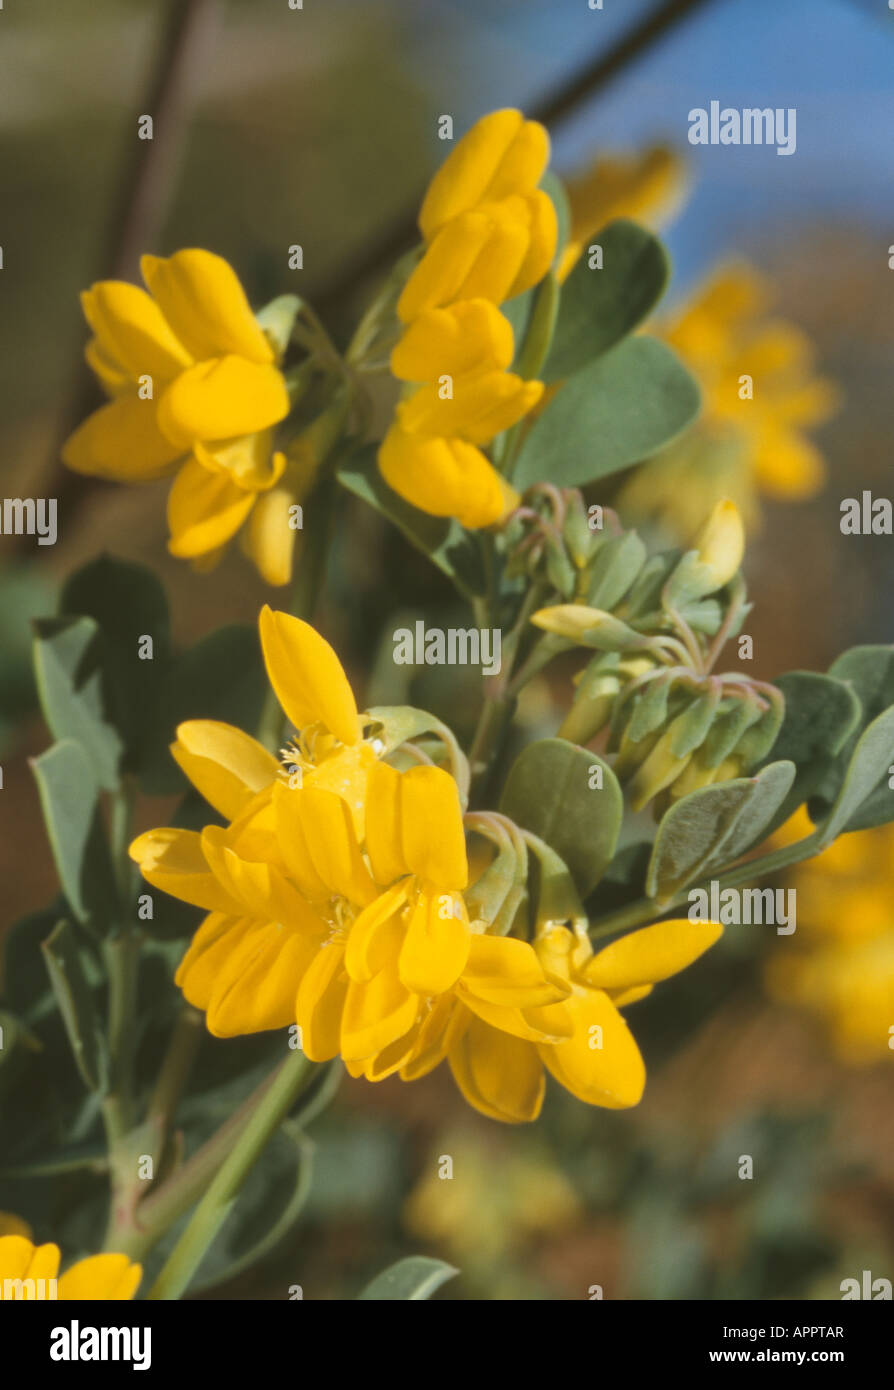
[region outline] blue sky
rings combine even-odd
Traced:
[[[577,166],[600,148],[635,147],[658,137],[686,149],[695,179],[693,199],[669,238],[682,282],[696,265],[732,245],[745,249],[782,228],[793,235],[799,225],[834,221],[859,222],[894,243],[894,17],[885,0],[715,0],[680,26],[557,132],[553,156],[558,169]],[[424,0],[407,24],[418,75],[442,110],[454,112],[460,129],[484,111],[509,102],[532,106],[603,46],[609,45],[653,6],[653,0],[604,0],[605,10],[592,13],[584,0]],[[689,109],[708,106],[712,99],[724,105],[797,108],[797,151],[783,158],[767,147],[691,147],[687,143]]]

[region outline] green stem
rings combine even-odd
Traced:
[[[110,1061],[109,1091],[103,1103],[103,1115],[110,1147],[117,1145],[133,1124],[133,1065],[137,1010],[137,969],[139,956],[140,938],[138,932],[127,930],[110,939],[104,947],[108,980],[108,1046]]]
[[[288,1114],[295,1100],[315,1073],[315,1067],[300,1052],[290,1054],[280,1066],[247,1125],[233,1144],[148,1295],[150,1300],[177,1300],[184,1292],[208,1249],[234,1207],[241,1187],[269,1141]]]
[[[745,862],[718,880],[720,891],[763,877],[806,859],[818,852],[818,832],[793,845],[784,847],[768,855]],[[593,922],[589,931],[590,940],[596,940],[651,922],[682,902],[687,901],[695,886],[690,885],[660,905],[653,899],[640,899],[626,907]]]

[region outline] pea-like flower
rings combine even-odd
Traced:
[[[287,513],[307,479],[305,461],[297,457],[287,471],[287,456],[274,447],[274,427],[290,413],[289,395],[274,345],[254,316],[236,274],[225,260],[205,250],[184,249],[167,258],[143,256],[141,267],[147,290],[122,281],[99,281],[81,296],[85,315],[94,335],[86,349],[87,360],[111,399],[74,430],[63,448],[63,459],[74,471],[112,480],[141,483],[174,476],[168,499],[169,551],[201,568],[211,568],[245,522],[244,545],[265,579],[272,583],[288,582],[295,534]]]
[[[546,129],[511,108],[488,114],[467,133],[435,176],[424,199],[418,222],[426,245],[397,302],[397,317],[406,327],[390,358],[393,375],[418,388],[400,404],[379,452],[379,465],[387,483],[410,503],[431,514],[456,518],[467,527],[478,528],[496,523],[517,505],[519,498],[482,451],[497,435],[522,420],[541,400],[544,384],[508,372],[515,351],[512,327],[496,306],[536,284],[548,271],[556,254],[557,222],[553,201],[537,186],[550,156]]]
[[[545,1093],[545,1070],[582,1102],[608,1108],[628,1108],[639,1103],[645,1083],[645,1069],[640,1051],[619,1009],[648,996],[654,985],[690,965],[721,936],[723,928],[713,923],[691,923],[686,919],[663,922],[626,935],[595,954],[587,935],[562,925],[546,925],[533,944],[547,979],[568,994],[564,999],[521,1017],[517,1009],[471,1006],[464,1029],[451,1046],[449,1060],[452,1073],[469,1104],[492,1118],[511,1123],[537,1119]],[[546,1042],[541,1035],[547,1031],[559,1035]]]
[[[53,1243],[34,1245],[29,1234],[0,1234],[0,1298],[10,1301],[33,1301],[45,1299],[123,1301],[132,1300],[142,1278],[142,1266],[133,1263],[125,1254],[107,1253],[90,1256],[75,1263],[60,1276],[58,1272],[61,1260],[61,1249]]]

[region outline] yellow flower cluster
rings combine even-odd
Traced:
[[[289,579],[295,531],[289,524],[289,511],[301,481],[286,474],[286,454],[273,449],[273,427],[289,414],[289,396],[273,344],[254,316],[236,274],[223,258],[203,250],[187,248],[167,258],[143,256],[141,267],[147,290],[122,281],[101,281],[82,295],[84,314],[94,335],[86,348],[87,361],[112,399],[77,428],[64,445],[63,461],[75,471],[107,479],[141,483],[175,475],[168,499],[169,551],[203,569],[211,568],[246,521],[244,546],[267,582],[282,584]]]
[[[413,1081],[446,1059],[468,1103],[496,1120],[533,1121],[541,1107],[547,1070],[582,1101],[614,1108],[637,1104],[644,1084],[644,1063],[619,1009],[649,993],[653,984],[695,960],[721,933],[715,925],[668,922],[636,932],[594,954],[586,935],[563,924],[545,923],[533,942],[492,933],[489,922],[470,916],[465,896],[470,872],[457,782],[441,767],[420,764],[402,772],[384,761],[375,722],[359,713],[350,686],[334,652],[313,628],[296,618],[264,609],[260,638],[271,683],[298,735],[285,752],[286,769],[251,737],[227,725],[197,720],[180,726],[173,755],[197,788],[230,823],[200,832],[165,827],[145,833],[130,848],[149,883],[208,912],[178,970],[176,981],[218,1037],[298,1025],[302,1049],[315,1062],[341,1055],[350,1073],[376,1081],[393,1074]]]
[[[393,375],[416,388],[397,408],[395,419],[380,447],[379,462],[384,478],[403,498],[430,514],[455,517],[472,529],[493,524],[518,500],[482,451],[482,446],[524,417],[541,400],[543,385],[507,371],[515,354],[512,326],[496,306],[536,284],[547,273],[556,253],[557,221],[552,199],[537,186],[549,160],[549,139],[544,127],[509,108],[487,115],[468,132],[433,179],[422,204],[419,222],[425,245],[423,255],[407,281],[396,308],[405,329],[390,358]]]
[[[792,880],[798,900],[798,932],[781,942],[768,963],[766,977],[769,993],[780,1002],[797,1004],[820,1018],[840,1059],[856,1065],[892,1059],[894,1052],[894,915],[891,904],[894,855],[894,826],[888,825],[842,836],[816,858],[794,869]],[[777,842],[785,845],[804,838],[814,829],[803,807],[778,833]]]
[[[779,500],[801,501],[815,494],[823,484],[826,464],[806,432],[827,420],[837,407],[839,393],[831,382],[816,375],[814,348],[806,334],[792,323],[768,315],[769,290],[762,278],[750,267],[741,263],[719,271],[672,319],[656,325],[659,333],[679,354],[703,387],[703,415],[693,430],[661,458],[636,470],[621,492],[618,505],[637,514],[664,514],[682,534],[696,526],[719,497],[732,496],[749,525],[758,519],[758,492]]]
[[[37,1299],[127,1301],[133,1298],[142,1277],[142,1268],[123,1254],[105,1253],[82,1259],[58,1277],[61,1254],[59,1247],[51,1243],[36,1246],[30,1238],[31,1233],[25,1222],[0,1212],[0,1299],[8,1298],[6,1290],[12,1286],[14,1300],[33,1301]]]

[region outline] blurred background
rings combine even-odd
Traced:
[[[297,11],[284,0],[33,0],[0,12],[2,218],[0,432],[4,495],[59,498],[59,543],[38,550],[32,538],[0,536],[0,928],[45,905],[56,888],[27,759],[47,744],[30,677],[30,617],[52,612],[59,583],[102,549],[153,566],[169,591],[175,639],[184,646],[226,621],[254,622],[260,605],[277,597],[235,553],[209,578],[166,556],[165,484],[131,489],[65,475],[57,456],[66,432],[98,402],[85,369],[78,292],[99,277],[135,278],[138,254],[202,245],[230,259],[255,305],[293,289],[308,298],[342,341],[379,278],[413,239],[413,216],[428,177],[444,157],[436,119],[450,113],[460,135],[484,112],[509,104],[547,120],[559,174],[578,178],[601,156],[634,160],[657,145],[677,156],[673,207],[638,208],[663,230],[675,271],[656,329],[700,348],[690,365],[705,378],[707,431],[605,497],[654,534],[687,540],[694,509],[707,511],[723,458],[722,488],[747,495],[752,526],[747,561],[757,676],[806,667],[823,670],[847,646],[891,640],[892,539],[839,534],[842,498],[891,495],[891,374],[894,345],[894,178],[894,17],[885,0],[605,0],[601,11],[580,0],[311,0]],[[281,1297],[284,1279],[314,1298],[350,1297],[382,1266],[412,1250],[444,1256],[463,1271],[441,1297],[493,1299],[642,1298],[837,1298],[844,1277],[894,1277],[894,1052],[853,1017],[894,1018],[894,845],[885,829],[847,838],[850,849],[795,879],[803,899],[794,939],[756,927],[733,930],[711,956],[637,1007],[631,1021],[650,1070],[644,1102],[630,1114],[596,1111],[552,1090],[540,1124],[509,1131],[469,1112],[443,1068],[422,1084],[347,1082],[315,1130],[315,1183],[299,1230],[254,1279],[224,1286],[223,1295]],[[341,654],[363,703],[405,698],[443,710],[462,733],[476,712],[463,685],[397,689],[387,650],[398,617],[455,611],[435,574],[354,499],[347,498],[319,623]],[[797,153],[785,158],[766,147],[689,146],[688,112],[710,105],[797,108]],[[714,374],[748,372],[753,342],[769,352],[774,383],[762,430],[746,439],[711,409]],[[730,264],[735,285],[760,276],[758,322],[773,327],[767,340],[703,295],[705,283]],[[533,685],[521,714],[531,734],[552,733],[568,686],[556,679]],[[142,825],[163,824],[169,801],[141,805]],[[155,118],[152,146],[136,138],[139,115]],[[303,271],[288,270],[288,247],[303,245]],[[440,1155],[453,1156],[453,1180],[438,1178]],[[753,1157],[754,1178],[739,1178],[740,1156]]]

